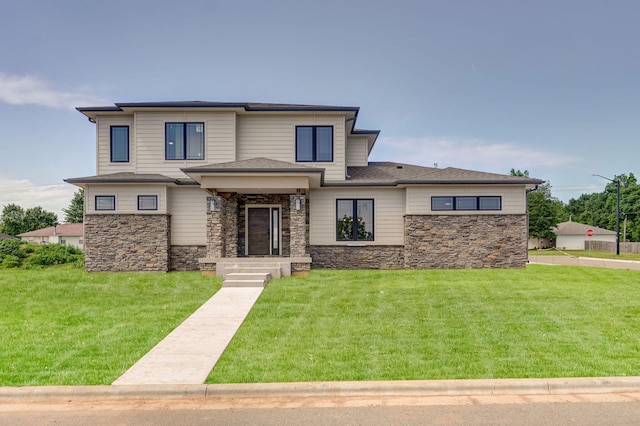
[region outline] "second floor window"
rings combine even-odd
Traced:
[[[165,158],[168,160],[204,160],[204,123],[165,123]]]
[[[110,143],[110,152],[111,162],[129,162],[129,126],[111,126]]]
[[[296,162],[333,162],[333,126],[296,126]]]
[[[115,196],[109,195],[96,195],[95,198],[95,210],[115,210],[116,206],[116,201]]]

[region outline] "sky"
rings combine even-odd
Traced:
[[[512,169],[527,170],[531,176],[551,183],[552,195],[565,202],[584,193],[602,192],[608,181],[593,174],[611,178],[620,174],[640,174],[640,24],[640,2],[633,0],[466,0],[162,0],[25,0],[3,2],[0,32],[0,207],[13,202],[27,209],[39,205],[65,219],[61,209],[68,206],[76,187],[62,182],[65,178],[95,175],[95,126],[74,108],[81,106],[105,106],[120,102],[171,101],[217,101],[315,104],[360,107],[357,128],[382,130],[369,161],[396,161],[426,166],[451,167],[506,174]]]

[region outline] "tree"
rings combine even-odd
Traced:
[[[84,203],[84,189],[80,188],[79,190],[75,192],[71,201],[69,207],[62,209],[65,214],[65,223],[83,223]]]
[[[552,230],[566,215],[564,209],[564,203],[551,195],[551,184],[548,182],[538,186],[536,190],[528,192],[527,201],[527,206],[529,217],[529,236],[535,238],[541,238],[554,239],[555,235]],[[529,177],[529,170],[516,170],[512,168],[510,171],[511,176]]]
[[[1,218],[3,226],[3,232],[9,235],[16,235],[31,231],[56,225],[58,224],[58,219],[55,213],[44,210],[42,207],[38,206],[25,210],[21,207],[15,204],[8,204],[3,209]]]
[[[4,206],[1,217],[3,229],[4,233],[15,236],[23,232],[23,221],[25,212],[23,208],[15,204],[9,204]]]

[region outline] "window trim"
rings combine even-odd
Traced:
[[[94,200],[94,207],[95,211],[115,211],[116,209],[116,196],[114,195],[95,195]],[[99,208],[98,205],[98,200],[101,199],[108,199],[112,200],[111,205],[112,203],[113,208]]]
[[[206,146],[205,133],[205,122],[165,122],[165,160],[170,161],[201,161],[205,159],[205,150]],[[173,124],[179,124],[183,125],[182,134],[183,139],[182,144],[182,149],[183,155],[179,158],[171,158],[168,156],[167,143],[167,126]],[[187,138],[188,134],[187,127],[188,124],[194,124],[202,126],[202,158],[188,158],[188,151],[187,153],[188,142]]]
[[[157,211],[158,209],[158,195],[138,195],[137,198],[137,207],[138,211]],[[153,198],[155,203],[155,207],[153,208],[142,208],[141,205],[141,200],[144,198]]]
[[[130,126],[126,125],[111,125],[110,128],[110,161],[113,163],[126,163],[130,162]],[[126,146],[126,160],[118,160],[114,159],[114,135],[113,133],[114,129],[119,129],[124,127],[127,131]]]
[[[431,196],[431,211],[502,211],[502,196]],[[466,198],[475,199],[475,208],[471,209],[462,208],[458,208],[457,198]],[[481,208],[481,199],[497,199],[499,203],[498,208]],[[435,201],[441,199],[451,199],[451,208],[436,208]]]
[[[295,127],[295,156],[296,162],[322,162],[329,163],[334,162],[335,140],[335,134],[333,125],[299,125]],[[327,128],[331,129],[331,160],[318,160],[317,145],[317,130],[320,128]],[[312,142],[311,140],[312,160],[299,160],[298,143],[298,128],[312,128]]]
[[[358,243],[375,241],[375,198],[338,198],[335,203],[336,210],[335,211],[335,225],[336,223],[335,237],[337,242]],[[339,236],[338,222],[341,220],[338,217],[338,205],[340,201],[352,201],[352,214],[358,217],[357,205],[359,201],[371,201],[371,219],[372,223],[371,230],[371,239],[358,239],[357,234],[357,229],[352,228],[352,232],[351,239],[340,239]]]

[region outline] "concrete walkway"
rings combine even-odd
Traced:
[[[636,270],[640,270],[640,261],[625,260],[619,259],[611,259],[584,257],[576,257],[565,255],[559,255],[555,256],[547,255],[539,255],[529,254],[529,263],[561,265],[582,266],[610,268],[615,269]]]
[[[223,287],[210,299],[113,383],[113,385],[150,385],[165,384],[169,385],[202,384],[237,331],[264,288],[262,287]]]

